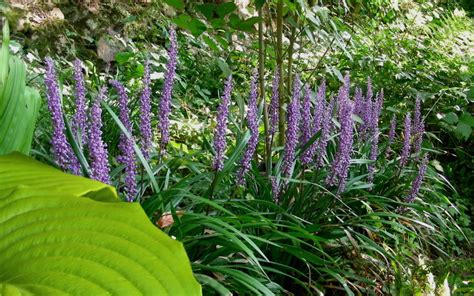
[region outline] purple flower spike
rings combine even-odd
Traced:
[[[247,148],[241,161],[241,166],[238,172],[237,176],[237,180],[238,184],[243,185],[245,181],[244,175],[250,168],[252,158],[255,152],[257,147],[259,134],[258,129],[258,121],[257,114],[258,110],[257,103],[258,92],[257,88],[258,78],[258,74],[257,70],[254,70],[252,77],[250,86],[249,105],[248,104],[247,122],[251,135],[249,140],[247,144]]]
[[[107,90],[107,87],[102,87],[97,97],[92,104],[90,112],[90,128],[88,141],[91,170],[91,178],[107,184],[111,184],[109,173],[110,171],[108,159],[107,145],[103,142],[101,129],[102,127],[101,108],[100,104],[105,98]]]
[[[171,106],[172,94],[173,86],[176,74],[177,56],[178,52],[177,41],[175,28],[171,26],[170,31],[170,47],[168,51],[169,59],[167,65],[167,67],[160,105],[159,122],[158,127],[161,135],[160,144],[160,152],[163,156],[166,152],[166,146],[169,141],[169,117],[171,110]]]
[[[279,123],[279,84],[280,76],[279,78],[278,66],[275,71],[274,78],[272,84],[272,94],[269,108],[270,126],[270,137],[273,138],[273,136]]]
[[[349,100],[346,86],[340,88],[338,97],[339,105],[339,119],[341,127],[341,132],[339,140],[339,146],[332,166],[331,173],[326,180],[327,185],[338,185],[337,195],[344,191],[346,179],[349,171],[353,142],[353,118],[352,120],[353,103]]]
[[[73,135],[77,137],[79,145],[82,146],[87,139],[87,135],[86,130],[87,130],[86,121],[86,99],[85,94],[86,92],[84,79],[82,71],[82,63],[78,58],[74,62],[74,72],[75,88],[75,92],[76,114],[75,112],[72,128]]]
[[[121,164],[125,165],[125,173],[126,171],[125,180],[124,191],[127,201],[132,202],[137,194],[137,185],[136,181],[137,169],[135,159],[134,144],[132,126],[129,115],[128,97],[124,87],[118,80],[112,80],[110,82],[117,92],[119,96],[119,110],[120,108],[119,118],[131,137],[129,138],[123,133],[121,133],[119,147],[121,151],[121,155],[117,159]]]
[[[362,114],[364,107],[364,103],[362,89],[358,87],[356,87],[354,97],[354,114],[362,118]]]
[[[152,137],[151,120],[151,103],[150,98],[151,98],[150,75],[150,68],[149,61],[146,61],[144,74],[143,81],[143,88],[140,99],[140,117],[141,121],[139,127],[141,135],[141,148],[143,155],[145,159],[149,159],[149,154],[151,147]]]
[[[411,127],[411,118],[410,113],[407,113],[406,118],[405,116],[404,133],[403,146],[401,154],[400,162],[400,166],[402,167],[406,165],[408,161],[409,153],[410,155],[410,147]]]
[[[390,146],[393,142],[395,137],[396,129],[396,116],[397,115],[393,114],[390,124],[390,128],[388,136],[388,145]]]
[[[299,75],[295,75],[293,86],[293,94],[292,99],[288,106],[287,124],[286,135],[286,140],[284,150],[284,155],[282,169],[282,173],[284,177],[290,178],[292,174],[295,158],[296,147],[298,143],[299,130],[300,112],[300,91],[301,85]]]
[[[316,97],[316,104],[314,109],[313,118],[313,125],[311,137],[317,134],[322,128],[323,122],[325,119],[325,108],[326,100],[325,102],[326,83],[324,79],[320,85]],[[320,135],[320,138],[314,141],[312,145],[305,151],[302,157],[303,164],[307,164],[312,161],[318,149],[319,144],[322,138],[322,135]]]
[[[215,131],[214,144],[214,149],[216,154],[213,163],[213,169],[220,172],[223,168],[223,161],[225,152],[226,144],[226,139],[225,139],[227,127],[227,120],[230,102],[231,102],[231,96],[233,85],[232,76],[230,75],[227,79],[225,83],[224,91],[222,101],[217,110],[217,126]]]
[[[325,103],[326,103],[325,99],[326,87],[326,81],[323,79],[318,89],[318,91],[316,97],[316,105],[314,111],[313,117],[314,123],[314,133],[317,133],[321,128],[324,117]]]
[[[321,136],[318,142],[317,147],[317,153],[316,165],[321,168],[324,164],[324,159],[327,154],[327,145],[329,141],[329,137],[333,126],[332,117],[334,109],[335,101],[331,96],[330,102],[328,103],[324,113],[324,118],[322,123],[321,132]]]
[[[48,108],[51,115],[53,129],[52,142],[52,146],[55,160],[58,166],[64,171],[69,170],[76,175],[81,175],[80,165],[78,160],[66,138],[65,132],[65,126],[62,108],[61,96],[54,66],[54,61],[48,57],[45,59],[46,65],[46,70],[45,81],[47,92],[46,92],[48,104]]]
[[[313,129],[311,125],[312,120],[311,119],[311,91],[308,85],[309,84],[305,84],[304,89],[304,98],[303,103],[301,107],[301,140],[300,138],[301,145],[305,145],[313,135]],[[302,164],[306,165],[310,163],[312,158],[310,147],[308,147],[301,156],[301,160]]]
[[[424,123],[421,121],[418,125],[417,130],[417,134],[416,132],[413,145],[414,151],[412,151],[416,154],[417,154],[421,151],[421,147],[422,145],[424,132],[425,130]]]
[[[428,155],[425,155],[421,164],[420,163],[418,174],[415,179],[413,183],[412,188],[408,196],[406,197],[405,202],[410,203],[414,202],[415,199],[418,194],[424,177],[426,172],[428,161]]]
[[[376,101],[374,102],[372,107],[373,109],[371,113],[370,126],[370,130],[374,131],[379,128],[378,127],[378,123],[380,116],[383,104],[384,96],[383,90],[382,90],[377,94],[376,99]]]

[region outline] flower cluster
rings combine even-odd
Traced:
[[[425,156],[420,165],[418,173],[413,183],[412,188],[408,196],[406,197],[405,202],[410,203],[414,201],[420,190],[423,179],[426,172],[428,161],[428,155],[425,155]]]
[[[293,93],[291,101],[288,107],[287,119],[288,125],[286,131],[286,141],[285,143],[282,169],[282,173],[284,177],[290,178],[293,170],[295,158],[296,148],[298,144],[299,132],[300,110],[300,91],[301,85],[299,75],[295,75],[293,86]]]
[[[160,144],[160,152],[163,156],[166,152],[166,146],[169,141],[169,117],[171,110],[171,105],[173,86],[176,74],[177,57],[178,51],[177,41],[175,28],[171,26],[170,31],[170,47],[168,51],[168,56],[169,56],[163,89],[160,103],[159,122],[158,127],[161,135]]]
[[[321,133],[320,139],[318,141],[316,150],[317,154],[316,163],[317,167],[322,167],[324,163],[324,159],[328,153],[326,151],[329,140],[330,134],[333,127],[332,117],[333,115],[335,105],[335,101],[332,97],[324,110],[324,116],[322,120]]]
[[[122,132],[120,136],[120,140],[119,147],[121,151],[121,155],[117,159],[121,164],[125,165],[125,173],[126,171],[124,189],[126,198],[129,202],[133,201],[137,192],[137,187],[136,178],[137,172],[134,148],[134,142],[132,134],[132,126],[129,115],[128,96],[124,87],[118,80],[113,80],[109,82],[117,91],[119,99],[119,117],[129,135],[128,136]]]
[[[88,142],[89,152],[91,163],[91,178],[107,184],[111,184],[109,173],[110,171],[108,160],[107,146],[102,139],[102,126],[101,109],[100,104],[105,98],[107,90],[107,87],[102,87],[97,97],[92,104],[90,114],[90,128]]]
[[[219,171],[223,170],[223,162],[226,145],[226,139],[225,139],[227,128],[227,120],[233,85],[232,75],[226,79],[222,101],[217,110],[217,126],[215,131],[214,142],[215,157],[213,162],[213,166],[214,170]]]
[[[79,145],[82,146],[84,141],[87,140],[86,126],[87,122],[86,109],[85,85],[84,78],[82,71],[82,62],[77,58],[74,63],[74,74],[75,86],[76,108],[76,114],[75,112],[72,128],[73,135],[77,137]]]
[[[304,98],[303,103],[301,107],[301,136],[300,141],[302,145],[306,145],[312,136],[313,129],[311,123],[312,123],[311,116],[311,91],[309,85],[305,83],[304,90]],[[305,165],[309,164],[312,160],[311,150],[308,147],[301,156],[301,162]]]
[[[258,72],[254,70],[251,80],[250,87],[250,91],[248,108],[247,117],[247,123],[250,130],[250,138],[248,142],[246,150],[241,161],[241,166],[238,172],[237,176],[237,180],[238,184],[244,184],[245,181],[244,176],[246,172],[250,169],[251,161],[257,147],[259,134],[258,129],[258,118],[257,111],[258,113],[257,101],[258,93],[257,88],[258,76]]]
[[[60,167],[64,170],[70,170],[73,174],[80,175],[81,173],[79,162],[68,141],[65,134],[65,125],[63,115],[61,97],[59,86],[57,81],[56,72],[54,66],[54,61],[49,57],[45,59],[46,65],[46,70],[45,81],[47,92],[46,90],[49,111],[51,115],[53,128],[52,143],[53,151],[56,163]]]
[[[349,89],[347,83],[341,87],[338,95],[339,113],[338,117],[341,127],[338,149],[334,160],[332,164],[331,173],[326,180],[327,185],[337,185],[339,195],[344,189],[346,180],[349,170],[352,151],[353,139],[353,121],[352,117],[353,107],[353,103],[349,98]]]

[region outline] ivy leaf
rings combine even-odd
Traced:
[[[265,4],[266,0],[255,0],[255,5],[257,10],[261,8]]]
[[[250,31],[254,30],[254,25],[259,22],[260,18],[258,17],[252,17],[240,22],[238,25],[239,30],[244,31]]]
[[[120,65],[122,65],[129,61],[129,59],[133,57],[135,55],[131,52],[125,51],[127,52],[118,52],[115,56],[115,58],[116,62]]]
[[[215,19],[210,20],[210,22],[213,28],[216,29],[220,29],[225,27],[225,22],[224,20],[219,18],[215,18]]]
[[[449,124],[456,124],[458,121],[458,117],[455,113],[451,112],[449,113],[448,113],[444,116],[443,120]]]
[[[465,123],[465,124],[471,126],[469,127],[474,127],[474,118],[471,114],[467,113],[463,113],[459,119],[460,122]]]
[[[230,2],[220,4],[217,8],[217,14],[221,17],[223,17],[237,9],[237,7],[234,3]]]
[[[219,49],[217,45],[209,36],[205,35],[202,37],[205,42],[209,47],[210,48],[214,51],[218,52],[219,50]]]
[[[218,58],[217,61],[217,63],[219,67],[222,71],[223,73],[226,77],[232,74],[232,73],[229,66],[228,65],[222,58]]]
[[[469,138],[472,132],[472,128],[468,125],[466,123],[460,122],[457,126],[455,132],[459,138],[460,138],[464,139],[464,141],[467,141]]]
[[[181,28],[184,29],[188,29],[189,22],[191,21],[191,17],[189,15],[185,14],[180,14],[172,20],[173,22]]]
[[[192,19],[191,23],[189,24],[191,33],[196,37],[200,36],[203,32],[205,32],[207,28],[205,24],[200,21],[196,19]]]
[[[165,3],[177,9],[178,10],[180,10],[184,9],[184,4],[183,0],[164,0]]]
[[[216,4],[212,3],[205,3],[207,4],[203,4],[196,6],[197,10],[199,11],[209,20],[213,18],[216,7]]]
[[[239,25],[241,21],[238,15],[236,14],[231,14],[229,18],[229,23],[230,27],[237,30],[239,29]]]
[[[186,14],[182,14],[177,17],[173,19],[173,22],[183,29],[189,30],[192,34],[193,36],[197,37],[201,35],[207,29],[206,25],[197,19],[190,16]]]

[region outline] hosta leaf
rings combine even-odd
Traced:
[[[181,243],[170,238],[150,223],[139,204],[121,202],[117,197],[114,189],[107,185],[80,177],[68,175],[17,153],[0,157],[0,251],[0,290],[3,295],[141,295],[201,295],[201,288],[193,276],[188,258]]]
[[[39,111],[40,103],[40,97],[38,91],[26,86],[26,70],[23,61],[14,56],[10,57],[8,49],[9,35],[8,24],[6,23],[3,30],[3,42],[0,57],[0,155],[6,154],[13,151],[19,151],[28,154],[30,150],[36,119]]]

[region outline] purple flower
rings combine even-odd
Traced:
[[[314,124],[314,133],[317,133],[321,128],[322,123],[324,118],[325,103],[326,103],[325,99],[326,87],[326,81],[323,79],[318,89],[318,91],[316,97],[316,103],[313,116]]]
[[[358,116],[362,119],[362,114],[364,107],[364,103],[362,89],[358,87],[356,87],[354,97],[354,114]]]
[[[326,83],[324,79],[320,85],[316,97],[316,104],[314,109],[313,118],[313,125],[311,137],[315,136],[321,129],[325,115],[325,106],[326,100],[325,102]],[[320,138],[314,141],[310,147],[303,153],[302,160],[303,164],[307,164],[313,159],[315,155],[322,137],[320,134]]]
[[[272,84],[272,94],[269,108],[270,126],[270,137],[273,137],[279,122],[279,82],[280,76],[279,78],[278,66],[275,71],[274,78]]]
[[[377,128],[378,130],[378,123],[380,116],[383,104],[384,96],[383,90],[382,90],[376,95],[376,100],[373,104],[372,109],[370,120],[370,128],[373,133]]]
[[[418,125],[417,130],[417,134],[416,132],[413,145],[414,151],[412,151],[416,154],[417,154],[421,151],[421,147],[422,145],[424,132],[425,130],[424,123],[421,121]]]
[[[339,145],[331,170],[331,174],[327,177],[326,182],[329,185],[338,185],[337,195],[344,191],[346,179],[349,171],[349,169],[352,151],[353,139],[353,120],[352,118],[353,104],[349,99],[346,84],[340,88],[338,96],[339,108],[339,120],[341,127],[341,133],[339,139]]]
[[[321,135],[317,145],[317,155],[316,164],[318,167],[322,167],[324,163],[324,159],[327,153],[327,146],[329,139],[330,133],[333,127],[332,118],[333,112],[334,110],[335,100],[331,97],[330,101],[327,105],[325,109],[324,116],[322,123],[321,131]]]
[[[107,87],[102,87],[99,92],[97,98],[93,101],[90,112],[90,126],[88,142],[89,146],[89,152],[91,167],[91,178],[107,184],[111,184],[109,174],[110,170],[108,160],[107,146],[102,139],[102,133],[101,129],[102,127],[101,108],[100,104],[105,98],[107,90]]]
[[[378,94],[375,102],[373,105],[373,109],[371,115],[371,128],[372,134],[371,147],[370,158],[373,162],[369,164],[368,169],[368,183],[372,183],[374,175],[375,169],[375,163],[377,159],[378,153],[379,129],[378,123],[383,103],[383,91],[381,90]]]
[[[290,178],[292,174],[295,159],[295,155],[296,149],[298,142],[299,131],[300,111],[300,90],[301,86],[300,82],[299,75],[295,75],[293,86],[293,93],[291,101],[288,106],[287,115],[287,119],[286,140],[284,150],[284,155],[282,169],[282,173],[284,177]]]
[[[128,98],[125,88],[120,82],[116,80],[109,81],[119,94],[119,118],[129,134],[130,138],[123,133],[121,133],[119,147],[121,151],[121,155],[117,159],[121,164],[125,165],[125,180],[124,191],[127,201],[132,202],[137,194],[137,185],[136,181],[137,169],[135,159],[134,144],[132,126],[129,115]]]
[[[150,112],[151,108],[151,103],[150,99],[151,95],[150,78],[150,68],[149,61],[146,61],[144,74],[143,81],[143,88],[140,99],[140,117],[141,121],[139,127],[141,135],[141,148],[143,155],[145,159],[149,159],[149,154],[151,147],[152,136],[151,123],[151,116]]]
[[[231,95],[233,86],[232,77],[230,74],[225,83],[224,91],[222,101],[217,110],[217,125],[215,130],[214,143],[214,149],[216,154],[213,163],[213,169],[220,172],[223,168],[223,161],[226,145],[226,141],[225,137],[227,128],[227,118],[230,104],[231,100]]]
[[[168,51],[169,59],[167,65],[167,67],[160,105],[159,122],[158,127],[160,131],[161,135],[160,144],[160,152],[163,156],[166,152],[166,146],[169,141],[169,117],[171,110],[171,105],[172,93],[174,81],[176,74],[177,56],[178,52],[176,34],[175,28],[171,26],[170,31],[170,47]]]
[[[428,161],[428,155],[425,155],[421,164],[420,163],[418,174],[415,179],[413,183],[412,188],[408,196],[406,197],[405,202],[410,203],[412,203],[415,199],[418,194],[424,177],[426,172]]]
[[[238,172],[237,177],[237,182],[241,185],[245,183],[244,174],[250,169],[251,161],[257,147],[259,134],[258,129],[258,124],[257,111],[258,113],[257,101],[258,93],[257,88],[258,78],[258,74],[257,70],[254,70],[251,81],[247,118],[247,123],[251,133],[250,138],[247,144],[247,148],[241,161],[241,166]]]
[[[86,123],[86,99],[85,94],[86,92],[84,79],[82,71],[82,63],[78,58],[74,62],[74,70],[75,90],[76,114],[75,112],[72,128],[73,135],[77,137],[79,145],[82,146],[84,141],[87,140],[87,136],[86,131],[87,130]]]
[[[311,91],[308,85],[309,84],[305,84],[304,89],[304,98],[303,103],[301,107],[301,137],[300,139],[301,145],[305,145],[309,140],[313,134],[313,130],[311,124],[312,120],[311,119]],[[301,158],[302,164],[306,165],[309,164],[312,158],[309,147],[302,153]]]
[[[388,145],[390,146],[393,142],[395,137],[396,129],[396,114],[393,114],[390,124],[390,128],[388,136]]]
[[[405,118],[404,131],[403,147],[402,149],[400,161],[400,166],[404,167],[407,163],[410,152],[410,146],[411,126],[411,118],[410,113],[407,113]]]
[[[61,102],[61,96],[54,66],[54,61],[48,57],[45,59],[46,65],[46,73],[45,77],[46,91],[49,112],[51,113],[53,129],[52,142],[52,146],[55,159],[56,162],[59,167],[64,170],[69,170],[76,175],[80,175],[80,165],[78,160],[66,138],[65,132],[65,126]]]

